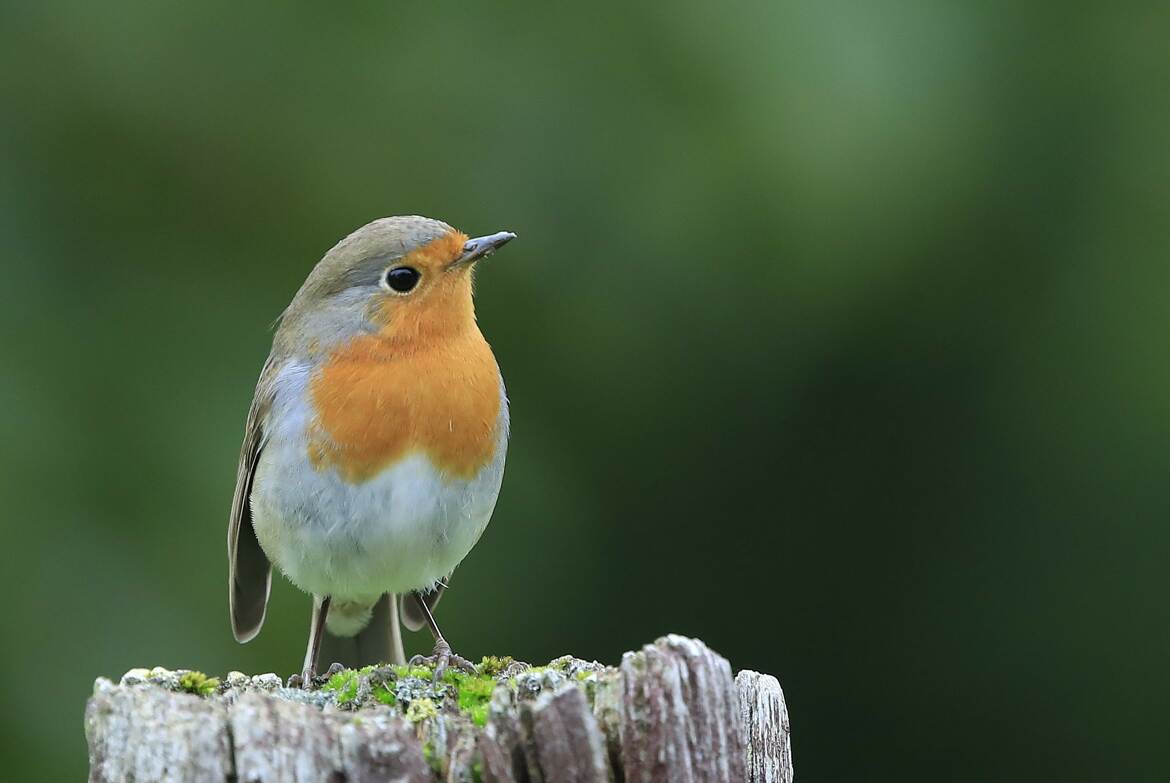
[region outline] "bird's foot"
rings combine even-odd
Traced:
[[[341,663],[333,662],[323,676],[318,677],[313,669],[305,669],[299,674],[292,675],[288,680],[287,687],[291,689],[297,689],[310,690],[319,681],[326,681],[334,675],[345,670],[345,668]]]
[[[409,665],[414,666],[428,665],[433,667],[433,681],[437,683],[441,680],[448,666],[453,665],[458,669],[473,675],[476,671],[474,664],[468,660],[454,653],[445,639],[440,638],[436,641],[434,649],[430,656],[415,655],[409,660]]]

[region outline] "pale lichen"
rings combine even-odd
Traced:
[[[435,717],[440,713],[434,701],[428,698],[422,698],[411,702],[407,708],[404,716],[412,723],[418,723],[429,718]]]

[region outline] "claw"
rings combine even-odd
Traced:
[[[441,682],[443,676],[450,665],[454,664],[456,668],[466,673],[472,674],[476,673],[475,666],[470,661],[454,653],[445,639],[440,638],[436,643],[431,656],[414,655],[409,662],[409,666],[417,666],[426,665],[433,666],[433,682],[437,683]]]

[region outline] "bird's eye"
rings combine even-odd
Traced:
[[[420,278],[420,273],[412,267],[403,266],[389,269],[386,273],[385,278],[385,285],[394,292],[402,294],[408,293],[415,288]]]

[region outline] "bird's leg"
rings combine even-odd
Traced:
[[[430,664],[434,666],[433,681],[439,682],[448,665],[453,664],[458,668],[469,673],[475,673],[475,666],[468,660],[452,652],[450,646],[443,636],[427,604],[417,592],[410,592],[404,600],[415,600],[423,615],[426,623],[435,640],[435,645],[431,656],[416,655],[411,658],[410,665]]]
[[[307,648],[301,675],[301,687],[306,690],[310,689],[315,676],[320,647],[331,600],[331,596],[318,597],[314,595],[314,602]]]

